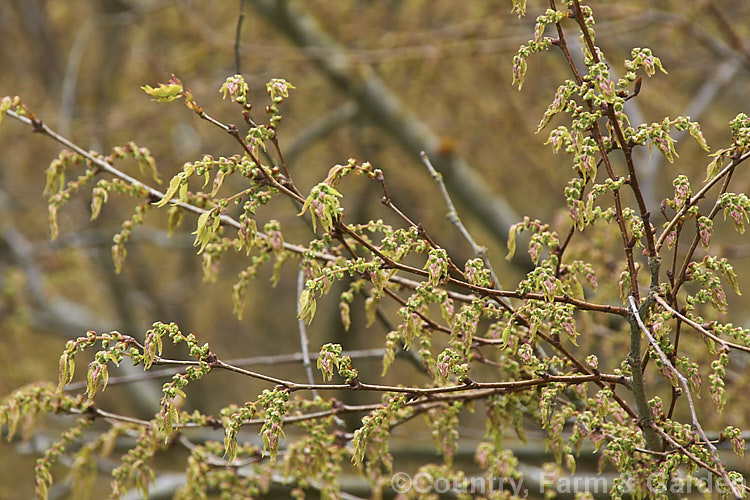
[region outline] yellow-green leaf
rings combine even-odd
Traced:
[[[192,234],[196,235],[194,242],[194,246],[200,246],[198,253],[202,253],[209,241],[212,233],[207,229],[206,225],[209,218],[212,212],[210,211],[206,211],[199,216],[196,229]]]
[[[175,83],[163,84],[159,83],[158,87],[154,88],[148,85],[141,86],[141,89],[148,94],[153,97],[159,102],[170,102],[182,96],[183,89],[182,85]]]
[[[506,260],[511,261],[515,253],[516,249],[516,233],[515,228],[511,228],[510,232],[509,232],[507,245],[508,249],[508,255],[506,256]]]
[[[162,207],[169,203],[174,196],[177,192],[183,182],[184,178],[182,172],[172,178],[168,188],[162,199],[154,204],[158,207]]]
[[[183,216],[183,210],[178,206],[174,205],[168,211],[169,215],[168,222],[168,236],[171,236],[174,232],[176,228],[178,228],[181,223]]]

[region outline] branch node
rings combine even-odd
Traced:
[[[468,388],[474,388],[478,386],[477,382],[470,378],[471,377],[466,376],[460,381]]]

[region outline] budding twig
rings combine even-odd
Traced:
[[[683,391],[690,411],[692,421],[697,432],[711,452],[713,458],[717,468],[717,472],[731,489],[733,494],[738,498],[742,498],[742,494],[730,480],[718,455],[718,451],[711,441],[706,435],[701,425],[696,413],[689,385],[684,376],[675,368],[661,349],[655,338],[644,324],[641,318],[635,301],[631,294],[628,298],[632,314],[638,325],[659,357],[663,365],[674,375]]]

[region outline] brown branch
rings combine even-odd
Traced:
[[[295,44],[304,50],[314,52],[314,61],[326,77],[338,88],[358,104],[359,109],[390,135],[415,158],[419,158],[420,151],[427,151],[438,169],[445,174],[446,183],[476,217],[493,234],[501,238],[506,236],[509,229],[519,218],[512,206],[503,198],[489,191],[486,184],[472,167],[456,154],[440,154],[440,138],[423,122],[407,110],[407,106],[388,90],[385,84],[370,68],[351,64],[335,52],[340,46],[331,36],[320,29],[318,23],[305,11],[290,3],[273,0],[251,0],[253,6]],[[529,262],[519,262],[515,264],[528,271]]]
[[[304,361],[304,357],[302,353],[294,353],[292,354],[268,355],[246,358],[234,359],[226,360],[227,364],[240,367],[244,366],[259,365],[275,365],[287,363],[299,363]],[[109,377],[107,386],[132,383],[147,380],[165,378],[170,378],[174,375],[182,371],[178,368],[166,368],[168,369],[151,370],[129,375]],[[341,355],[348,356],[353,359],[375,359],[382,358],[385,350],[381,348],[376,349],[368,349],[348,351],[343,351]],[[65,386],[66,390],[70,392],[80,390],[86,389],[88,382],[83,381],[79,382],[73,382]],[[315,360],[319,357],[319,353],[310,353],[310,359]],[[186,363],[176,363],[183,366]]]
[[[54,131],[41,121],[33,121],[27,117],[20,115],[9,109],[7,115],[33,127],[35,131],[42,133],[79,154],[97,166],[102,170],[128,183],[145,191],[153,199],[160,200],[164,197],[164,193],[128,175],[116,168],[110,163],[93,153],[87,151]],[[172,199],[169,204],[178,206],[188,212],[198,215],[210,211],[177,199]],[[221,225],[241,229],[241,224],[237,220],[225,214],[220,214]],[[308,253],[308,249],[299,245],[284,242],[284,249],[296,254],[303,255]],[[330,254],[315,252],[314,257],[319,260],[330,261],[338,260],[336,256]],[[202,117],[226,131],[227,127],[204,113]],[[257,235],[263,239],[268,239],[267,235],[259,231]]]
[[[633,243],[628,233],[623,214],[622,204],[619,189],[615,189],[613,193],[615,203],[616,221],[623,244],[629,273],[631,277],[631,292],[637,299],[639,296],[637,273],[633,252]],[[613,180],[618,179],[613,170],[603,139],[598,122],[594,122],[591,127],[591,133],[597,145],[609,177]],[[588,30],[579,3],[574,0],[573,9],[574,17],[580,27],[592,56],[598,60],[593,42],[588,34]],[[559,37],[558,44],[566,55],[567,60],[575,76],[578,86],[583,83],[567,48],[567,44],[561,24],[556,22]],[[596,113],[593,103],[590,99],[585,101],[591,113]]]
[[[383,192],[382,203],[389,208],[408,225],[416,229],[420,237],[424,239],[430,246],[432,248],[439,248],[421,224],[418,224],[413,221],[401,210],[395,205],[393,203],[388,193],[387,187],[384,176],[382,172],[375,178],[380,184]],[[457,266],[449,256],[448,259],[448,267],[458,274],[464,279],[466,279],[464,272]]]
[[[688,382],[685,378],[674,366],[660,348],[658,343],[649,330],[644,325],[633,297],[628,297],[633,316],[638,325],[659,357],[664,367],[675,376],[682,390],[688,404],[692,422],[698,434],[703,440],[710,451],[717,468],[718,474],[732,490],[733,494],[738,498],[742,498],[742,495],[730,481],[719,456],[716,448],[706,435],[698,418]]]
[[[679,272],[676,276],[676,280],[670,293],[670,295],[676,298],[679,289],[686,280],[686,272],[689,265],[692,260],[694,253],[701,238],[699,229],[696,227],[696,232],[694,236],[689,249],[684,258]],[[718,194],[717,199],[707,217],[711,220],[717,215],[720,209],[720,196],[726,192],[734,172],[734,167],[724,176],[724,181]],[[683,226],[681,222],[677,229],[679,237],[679,226]],[[676,242],[674,254],[677,255]],[[696,225],[697,227],[697,217],[696,219]]]
[[[670,435],[654,422],[652,422],[651,426],[654,431],[661,435],[662,438],[672,446],[677,449],[696,464],[710,472],[716,476],[723,477],[720,470],[713,467],[699,458]],[[725,479],[727,485],[732,491],[736,498],[745,498],[739,490],[738,490],[736,485],[727,479]],[[749,487],[743,484],[742,488],[746,491],[750,491]]]
[[[726,347],[745,352],[750,353],[750,347],[745,346],[727,341],[713,334],[696,322],[685,316],[669,305],[665,299],[660,296],[655,294],[654,297],[655,301],[682,321],[687,324],[700,333],[714,341]]]
[[[731,160],[729,164],[725,166],[722,170],[709,181],[680,208],[656,241],[655,246],[657,253],[663,245],[667,236],[685,214],[689,208],[698,203],[705,195],[717,182],[731,171],[738,165],[750,157],[750,150],[736,158]]]
[[[304,197],[288,188],[282,184],[272,175],[271,175],[257,158],[250,147],[242,137],[238,129],[235,125],[228,125],[225,130],[233,137],[236,139],[245,152],[258,167],[267,182],[273,187],[277,189],[299,203],[304,203],[305,201]]]
[[[33,121],[8,109],[8,115],[34,128],[81,155],[105,171],[145,191],[154,199],[160,200],[164,197],[164,193],[124,173],[96,155],[85,150],[53,130],[39,120]],[[469,289],[482,295],[495,298],[504,297],[524,299],[545,300],[544,295],[535,293],[523,294],[513,291],[504,291],[478,286],[453,278],[448,278],[448,283]],[[428,278],[429,273],[424,270],[398,263],[383,254],[375,247],[363,239],[348,225],[340,224],[347,234],[384,261],[390,267]],[[621,307],[596,304],[566,296],[555,296],[552,301],[574,305],[580,309],[614,314],[623,316],[627,315],[627,310]],[[202,117],[236,137],[246,150],[250,149],[237,132],[231,131],[230,127],[215,120],[202,111]],[[209,211],[191,204],[174,199],[169,202],[191,213],[199,215]],[[219,215],[222,224],[238,229],[242,226],[237,220],[225,214]],[[308,253],[305,247],[284,242],[284,249],[300,255]],[[281,185],[271,177],[272,182],[286,194],[297,201],[304,200]],[[314,253],[315,258],[335,262],[336,256],[324,253]],[[264,239],[269,238],[263,233],[258,231],[258,236]],[[264,175],[270,175],[263,168]]]

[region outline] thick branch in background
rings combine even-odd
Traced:
[[[36,328],[56,332],[67,338],[74,339],[89,329],[97,329],[101,331],[111,331],[114,321],[99,316],[80,304],[60,297],[54,299],[48,298],[43,288],[43,274],[34,260],[31,244],[10,224],[5,223],[0,226],[0,244],[7,249],[10,261],[19,266],[25,273],[32,303],[30,323]],[[161,396],[160,385],[140,380],[126,387],[131,403],[142,415],[152,414],[158,406],[157,402]],[[113,368],[114,373],[121,371],[124,376],[138,376],[143,373],[141,369],[125,362],[118,368]],[[4,195],[0,190],[0,201]]]
[[[35,60],[34,62],[37,68],[37,77],[48,90],[55,88],[60,75],[58,48],[51,33],[47,12],[39,0],[16,0],[30,38],[34,39]]]
[[[390,135],[419,162],[422,150],[428,154],[437,170],[443,174],[449,191],[455,194],[464,206],[494,235],[503,242],[507,236],[510,226],[521,219],[507,200],[487,188],[487,184],[476,171],[462,158],[454,153],[446,153],[440,149],[440,137],[417,117],[408,111],[407,107],[388,88],[369,66],[355,64],[341,53],[342,47],[324,31],[313,17],[287,0],[252,0],[251,3],[257,11],[269,20],[287,37],[303,50],[308,51],[315,63],[324,75],[355,102],[360,110],[378,126]],[[513,261],[525,272],[532,267],[530,260],[522,254]]]

